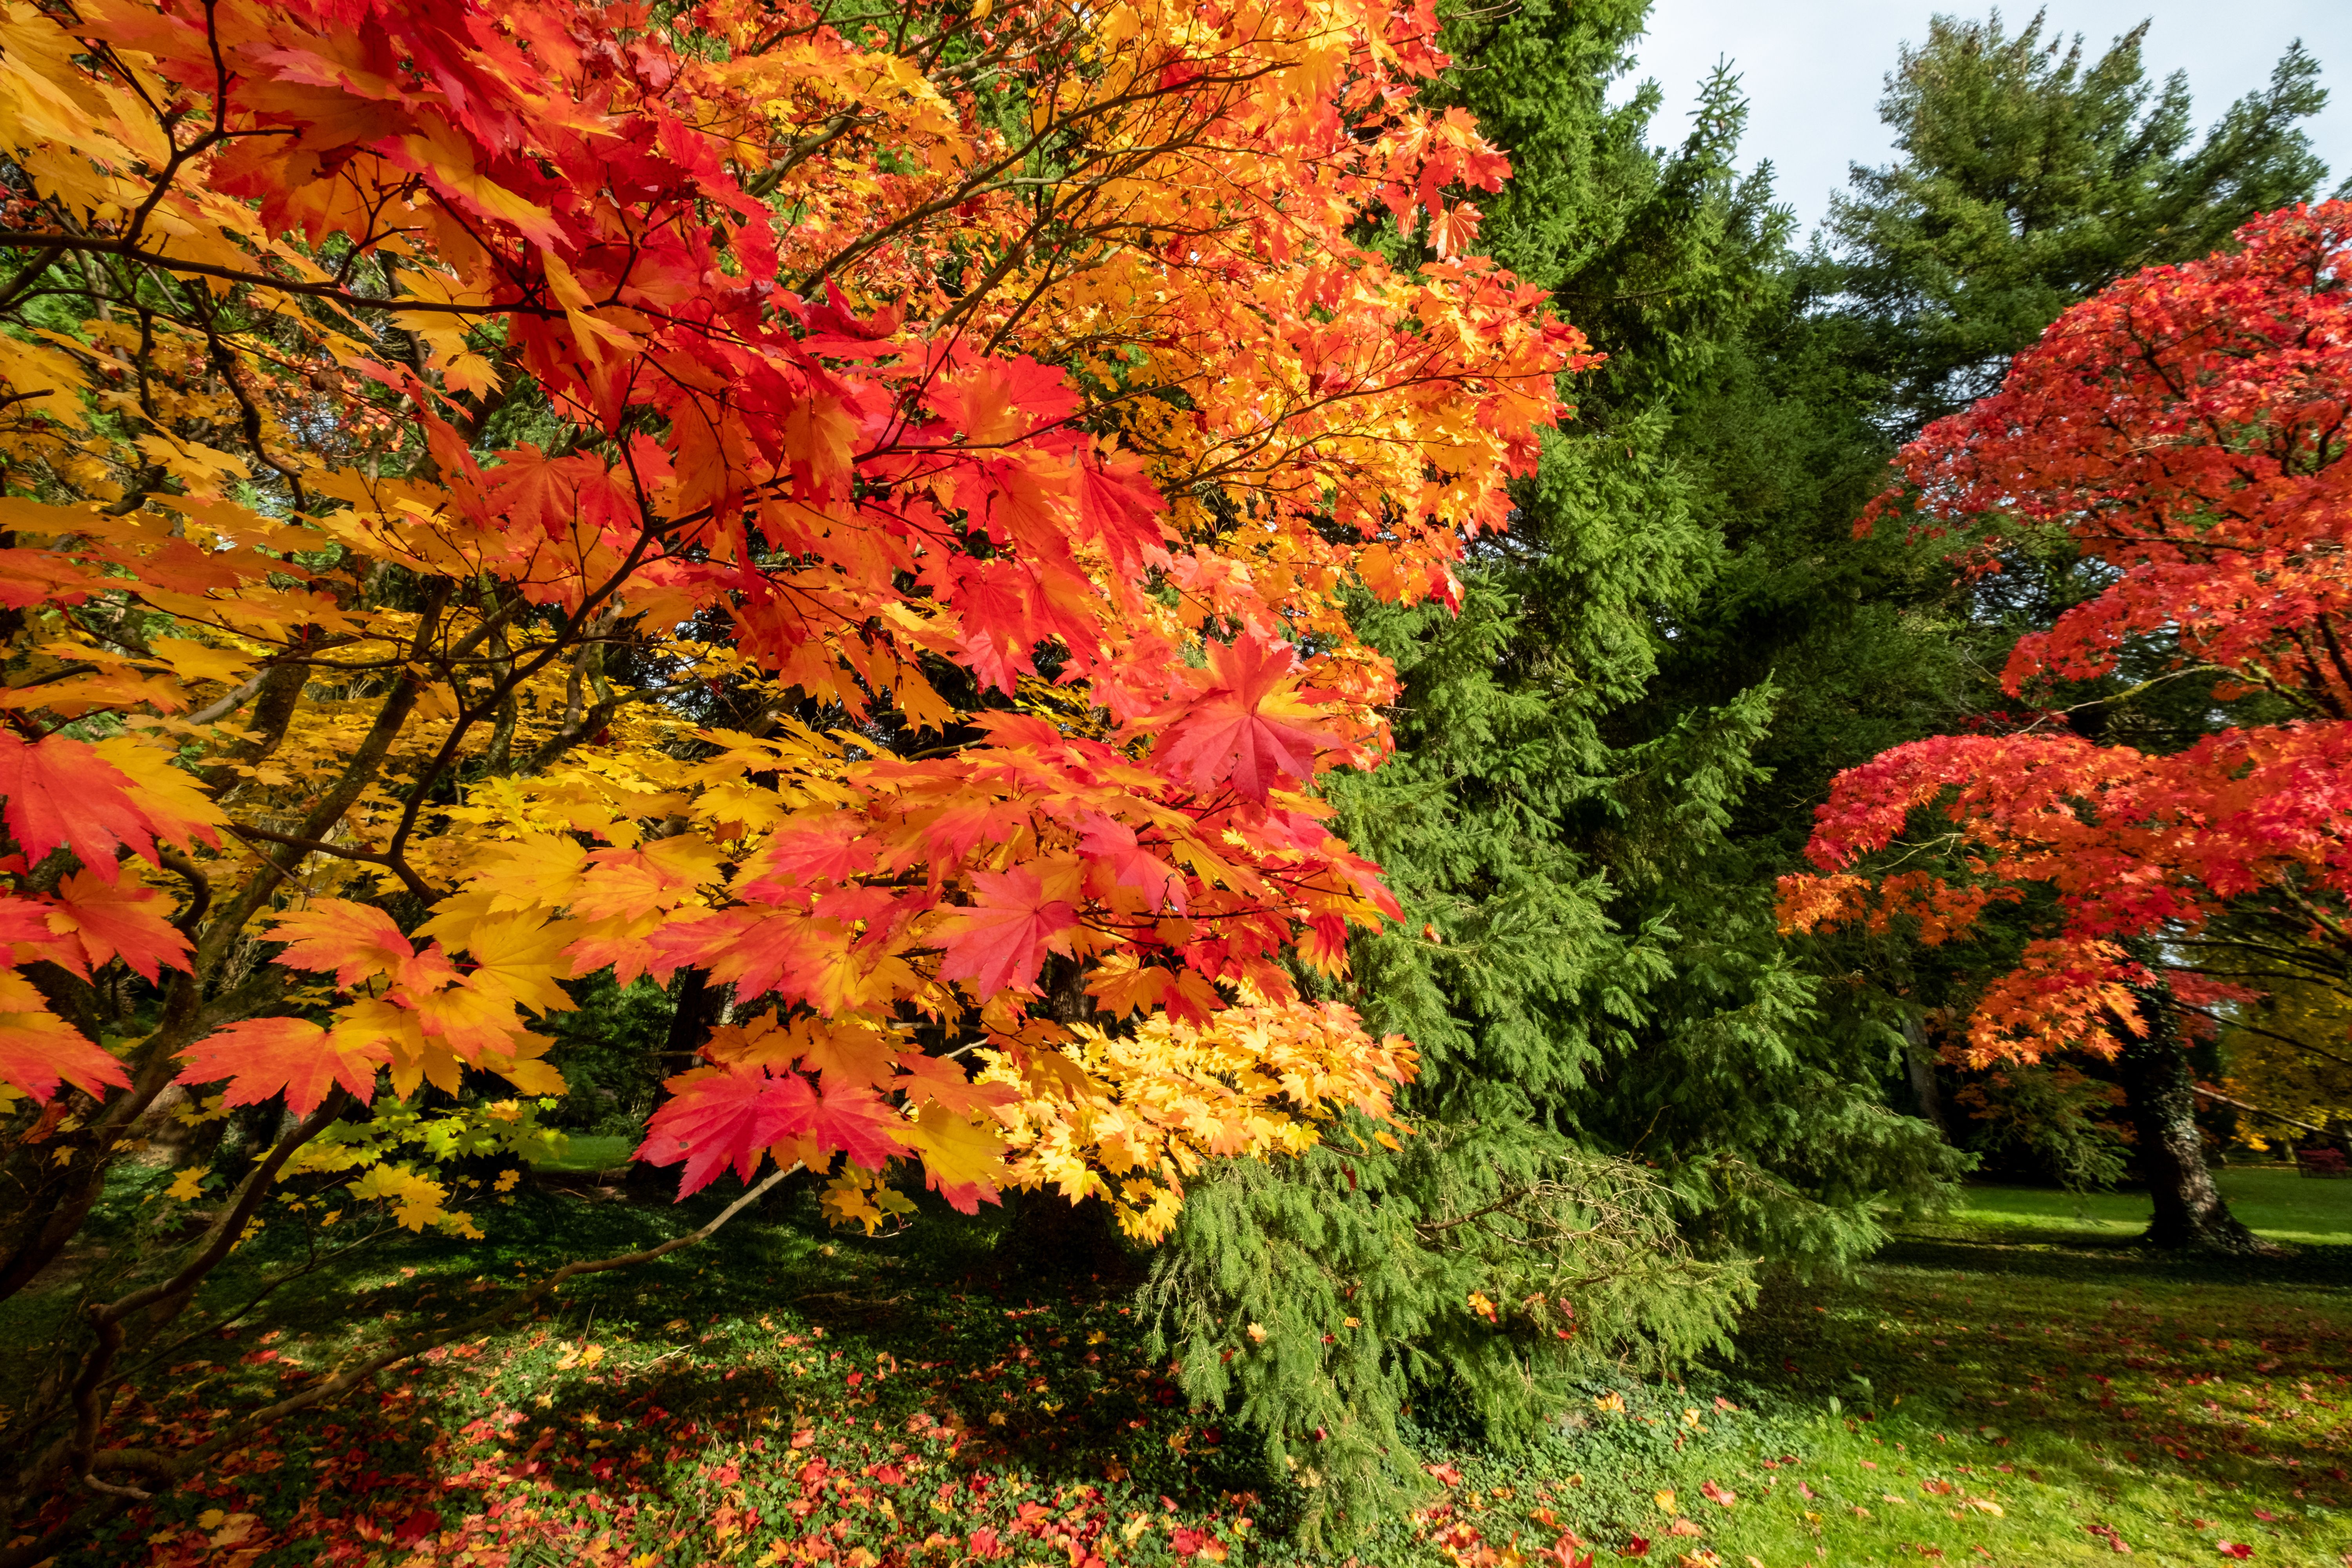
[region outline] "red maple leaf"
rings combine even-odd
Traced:
[[[784,1134],[788,1109],[778,1096],[785,1081],[800,1081],[794,1074],[776,1079],[757,1064],[693,1070],[666,1082],[672,1097],[655,1111],[635,1157],[656,1166],[685,1163],[678,1196],[680,1200],[703,1187],[731,1164],[740,1179],[749,1183],[766,1148]]]
[[[1288,644],[1264,640],[1252,631],[1233,645],[1211,644],[1207,673],[1192,672],[1198,691],[1161,737],[1156,755],[1169,769],[1188,774],[1194,786],[1205,789],[1228,779],[1246,796],[1263,802],[1281,779],[1303,780],[1313,775],[1315,754],[1328,738],[1313,720],[1318,710],[1298,697],[1295,657]]]
[[[549,539],[561,539],[570,531],[578,509],[578,488],[583,478],[601,474],[603,466],[584,458],[551,458],[536,446],[526,445],[499,454],[499,462],[484,469],[484,484],[494,510],[511,527],[541,530]]]
[[[793,1071],[772,1076],[761,1066],[740,1064],[684,1074],[667,1082],[673,1097],[655,1112],[636,1157],[657,1166],[684,1163],[678,1199],[701,1189],[730,1165],[748,1184],[768,1147],[787,1139],[801,1139],[825,1152],[841,1151],[864,1168],[879,1170],[901,1152],[889,1131],[898,1121],[892,1109],[866,1087],[852,1083],[830,1087],[821,1095],[806,1077]]]
[[[1217,1544],[1214,1535],[1209,1531],[1180,1526],[1171,1529],[1171,1543],[1175,1554],[1181,1559],[1190,1559],[1208,1552],[1211,1547]]]
[[[818,819],[795,821],[779,829],[757,860],[764,879],[782,879],[784,884],[826,880],[841,882],[874,868],[877,842],[864,835],[867,825],[855,813],[833,813]]]
[[[1138,889],[1148,895],[1148,907],[1155,912],[1164,910],[1181,915],[1185,911],[1184,878],[1180,871],[1139,846],[1134,829],[1127,824],[1098,814],[1089,816],[1080,847],[1081,854],[1105,868],[1118,885]]]
[[[51,906],[0,892],[0,942],[46,944],[53,940],[53,933],[47,922]]]
[[[1031,867],[1020,866],[1003,873],[975,872],[971,878],[982,895],[971,907],[953,911],[939,929],[945,949],[938,977],[942,981],[969,980],[977,994],[985,996],[1013,987],[1033,991],[1046,951],[1070,952],[1065,934],[1078,923],[1075,908],[1065,900],[1047,898],[1040,875]]]
[[[855,1163],[868,1170],[880,1170],[903,1151],[890,1131],[901,1123],[892,1107],[865,1086],[854,1083],[825,1084],[821,1094],[806,1078],[795,1074],[780,1080],[774,1097],[783,1135],[814,1142],[823,1151],[841,1150]]]
[[[962,618],[963,636],[958,646],[966,664],[984,684],[1008,694],[1014,690],[1019,675],[1034,671],[1032,651],[1040,631],[1033,613],[1029,576],[1018,563],[1002,557],[984,560],[958,560],[954,565],[955,586],[951,601]]]
[[[748,999],[773,990],[790,998],[803,997],[808,981],[830,955],[830,924],[814,921],[803,910],[788,905],[775,909],[738,908],[693,921],[677,921],[656,932],[651,944],[670,966],[697,964],[708,967],[713,978],[736,986],[738,996]]]
[[[289,1110],[299,1118],[315,1110],[333,1085],[340,1084],[364,1105],[372,1100],[376,1064],[389,1060],[389,1047],[374,1035],[339,1036],[303,1019],[278,1017],[236,1022],[187,1047],[180,1055],[187,1066],[174,1081],[189,1086],[229,1080],[224,1101],[226,1106],[259,1104],[283,1091]]]
[[[1158,520],[1166,504],[1140,456],[1119,453],[1081,466],[1079,496],[1082,518],[1123,569],[1132,570],[1145,552],[1161,546],[1164,538]]]

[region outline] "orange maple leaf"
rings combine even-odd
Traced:
[[[102,1096],[107,1088],[129,1088],[131,1081],[121,1064],[49,1010],[37,989],[16,970],[0,970],[0,1081],[19,1087],[38,1102],[47,1102],[62,1079],[93,1096]]]
[[[916,1052],[899,1057],[898,1064],[907,1073],[892,1086],[905,1093],[910,1105],[929,1100],[958,1116],[969,1115],[1017,1099],[1015,1091],[1003,1083],[974,1083],[952,1061]]]
[[[162,917],[171,901],[156,891],[133,882],[104,879],[85,869],[71,874],[59,887],[45,921],[55,940],[45,954],[86,978],[99,966],[118,956],[146,981],[155,982],[161,966],[184,969],[192,950],[185,937]]]
[[[290,968],[334,973],[337,984],[347,988],[373,975],[389,973],[398,980],[407,980],[417,955],[415,946],[383,910],[341,900],[322,900],[276,919],[272,934],[288,944],[275,961]]]
[[[1154,912],[1185,913],[1184,875],[1140,846],[1131,826],[1098,813],[1089,818],[1080,847],[1081,853],[1106,870],[1116,884],[1139,889],[1147,895],[1146,907]]]

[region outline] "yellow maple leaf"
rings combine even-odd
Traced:
[[[417,1173],[405,1164],[378,1164],[348,1189],[348,1195],[356,1200],[383,1200],[393,1204],[394,1220],[404,1228],[421,1233],[426,1226],[439,1222],[445,1215],[448,1191],[442,1184]]]
[[[1007,1179],[1003,1160],[1008,1144],[994,1128],[954,1114],[934,1101],[925,1105],[915,1120],[894,1128],[891,1135],[919,1156],[934,1188],[973,1187],[993,1190]]]
[[[245,679],[252,671],[256,662],[255,656],[188,639],[159,637],[150,640],[149,648],[183,679],[234,683]]]
[[[523,910],[486,916],[461,924],[437,920],[420,929],[420,934],[436,935],[467,952],[478,965],[470,979],[473,987],[486,995],[502,997],[540,1015],[573,1010],[574,1003],[558,982],[571,976],[571,964],[562,951],[578,933],[566,922],[548,921],[543,911]]]

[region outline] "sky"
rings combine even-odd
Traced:
[[[1768,157],[1776,167],[1776,188],[1809,232],[1825,213],[1830,191],[1845,186],[1848,164],[1891,162],[1888,131],[1877,119],[1876,105],[1902,43],[1921,41],[1936,11],[1981,17],[1989,7],[1958,0],[1656,0],[1633,79],[1654,78],[1665,94],[1652,140],[1678,142],[1686,128],[1697,84],[1725,57],[1740,75],[1751,107],[1744,164]],[[2152,79],[2186,68],[2200,129],[2240,96],[2267,84],[2271,67],[2297,37],[2319,62],[2333,101],[2305,130],[2331,171],[2329,188],[2352,172],[2352,0],[2052,0],[2049,29],[2083,35],[2089,58],[2144,18],[2153,22],[2142,53]],[[2014,3],[2000,7],[2011,31],[2021,28],[2036,6]]]

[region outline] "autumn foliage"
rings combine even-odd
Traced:
[[[1904,921],[1929,942],[1969,935],[1990,907],[2038,891],[2053,900],[2054,921],[1983,994],[1969,1027],[1968,1054],[1978,1065],[2082,1044],[2111,1053],[2157,982],[2184,1008],[2209,1006],[2263,950],[2347,956],[2347,893],[2352,891],[2352,478],[2345,435],[2352,392],[2352,206],[2334,203],[2257,218],[2213,258],[2141,272],[2069,311],[2014,365],[2000,393],[1930,428],[1898,459],[1906,482],[1876,503],[1863,527],[1896,521],[1959,541],[1971,570],[2000,570],[2003,550],[2029,533],[2056,534],[2103,569],[2103,589],[2019,643],[2004,675],[2009,691],[2058,701],[2069,684],[2112,679],[2187,683],[2231,718],[2174,749],[2095,742],[2054,709],[2016,733],[1937,737],[1897,748],[1839,776],[1809,848],[1822,874],[1783,879],[1781,919],[1792,928]]]
[[[228,1107],[281,1097],[298,1118],[433,1086],[559,1093],[535,1019],[570,1005],[566,980],[699,973],[733,994],[732,1019],[670,1089],[641,1157],[683,1166],[684,1190],[767,1162],[836,1170],[840,1212],[872,1217],[877,1179],[902,1160],[960,1206],[1018,1183],[1108,1197],[1138,1235],[1158,1234],[1201,1157],[1292,1148],[1341,1107],[1381,1120],[1412,1056],[1298,994],[1291,964],[1336,972],[1349,931],[1394,912],[1373,871],[1325,828],[1317,773],[1380,758],[1388,669],[1349,636],[1342,593],[1445,596],[1463,537],[1496,526],[1580,341],[1508,277],[1458,253],[1506,165],[1465,117],[1413,111],[1412,83],[1438,66],[1430,13],[1330,4],[980,7],[835,24],[809,6],[720,0],[660,24],[644,7],[539,4],[204,5],[102,1],[71,14],[19,9],[0,37],[0,132],[15,159],[5,457],[12,672],[0,769],[11,847],[0,1078],[38,1101],[67,1085],[105,1100],[113,1128],[175,1080]],[[115,961],[163,988],[159,1017],[134,1037],[75,991]],[[1375,221],[1414,226],[1446,260],[1409,271],[1358,243]],[[356,1135],[331,1142],[347,1168],[393,1157]]]

